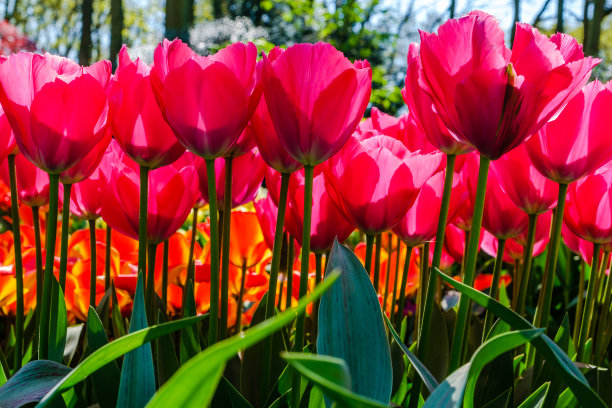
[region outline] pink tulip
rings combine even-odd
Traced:
[[[465,250],[466,240],[466,231],[452,224],[448,224],[445,231],[445,236],[444,247],[447,252],[457,263],[462,264]],[[484,231],[485,230],[481,230],[480,234],[479,243],[479,248],[483,241]]]
[[[60,174],[60,182],[63,184],[72,184],[80,182],[88,178],[98,167],[112,139],[112,134],[109,127],[104,136],[84,157],[69,169]]]
[[[608,166],[570,185],[568,190],[567,201],[564,216],[564,222],[572,232],[581,238],[594,243],[603,244],[612,242],[612,167]]]
[[[16,143],[15,137],[7,116],[4,111],[1,105],[0,108],[0,165],[8,155],[12,154],[16,154],[19,152]]]
[[[150,67],[138,58],[132,61],[124,44],[119,54],[117,70],[109,85],[109,120],[114,135],[121,147],[131,159],[141,165],[152,169],[170,164],[181,156],[185,149],[177,140],[171,128],[165,121],[155,98],[151,84]]]
[[[548,212],[537,217],[535,240],[532,255],[534,257],[543,253],[549,241],[550,227],[552,216],[552,212]],[[510,263],[524,260],[524,250],[527,239],[527,231],[523,231],[522,233],[515,237],[506,240],[504,251],[504,261]],[[484,236],[481,245],[483,251],[493,257],[497,255],[498,239],[485,230],[483,232]]]
[[[289,48],[273,60],[263,56],[262,83],[267,106],[282,145],[292,158],[303,164],[313,166],[323,162],[340,150],[355,129],[363,115],[369,100],[371,89],[371,70],[367,61],[357,61],[353,64],[330,44],[324,43],[315,44],[297,44]]]
[[[548,211],[556,205],[559,187],[558,184],[543,176],[536,168],[528,156],[525,146],[520,146],[506,154],[496,161],[491,164],[492,171],[497,174],[497,180],[512,202],[527,214],[540,214]]]
[[[596,80],[584,86],[581,92],[572,98],[557,118],[549,122],[535,135],[526,144],[527,151],[535,167],[546,177],[559,183],[569,184],[593,172],[612,159],[612,145],[609,141],[609,120],[607,116],[612,109],[612,82],[608,82],[605,86]]]
[[[530,25],[518,23],[512,50],[507,48],[504,41],[504,33],[493,16],[476,11],[458,19],[451,19],[439,27],[437,34],[421,32],[422,84],[433,100],[436,109],[442,120],[456,137],[475,148],[480,154],[491,160],[495,160],[519,145],[536,132],[575,95],[588,80],[592,69],[600,60],[584,57],[575,39],[565,34],[557,34],[549,39]]]
[[[106,129],[108,108],[106,90],[111,72],[110,61],[101,61],[89,67],[82,67],[67,59],[47,54],[17,53],[0,62],[0,102],[4,108],[15,135],[20,152],[38,167],[49,173],[57,174],[69,169],[85,156],[103,138]]]
[[[33,164],[21,154],[15,155],[15,163],[18,197],[22,204],[33,207],[40,207],[49,203],[49,179],[48,175]],[[9,175],[8,164],[2,165],[2,179],[8,187],[9,184]]]
[[[83,219],[91,220],[99,218],[102,214],[102,207],[105,196],[106,189],[109,182],[115,156],[112,146],[108,146],[98,166],[88,178],[74,184],[71,189],[71,193],[70,212],[76,216]],[[113,141],[113,146],[117,143]]]
[[[233,159],[232,168],[232,191],[231,204],[232,208],[248,203],[254,199],[258,189],[263,180],[266,167],[257,148],[255,148],[246,154],[240,156]],[[224,186],[225,174],[225,160],[219,159],[215,161],[215,169],[217,200],[219,208],[224,208],[225,184]],[[208,187],[206,167],[202,159],[197,162],[197,169],[199,176],[199,191],[203,199],[208,202]]]
[[[463,154],[457,157],[455,167],[455,173],[453,179],[453,184],[452,195],[460,195],[465,198],[461,205],[458,209],[455,218],[452,223],[463,230],[467,231],[471,230],[474,207],[474,203],[476,192],[476,185],[477,179],[474,175],[478,174],[479,161],[480,159],[477,153],[471,153]]]
[[[355,137],[351,138],[345,147],[326,164],[325,175],[326,183],[330,197],[351,223],[367,234],[373,235],[390,229],[398,223],[415,201],[421,187],[437,170],[443,157],[442,153],[425,155],[409,152],[402,143],[388,136],[380,135],[360,141]]]
[[[506,239],[514,237],[526,230],[528,223],[528,215],[516,206],[501,187],[501,177],[494,168],[489,172],[487,193],[485,197],[482,225],[485,229],[498,239]]]
[[[273,249],[273,245],[274,239],[276,222],[278,211],[277,205],[274,202],[270,194],[268,194],[264,198],[254,201],[254,205],[258,219],[266,244],[269,249]]]
[[[157,100],[168,123],[175,133],[180,142],[192,152],[206,159],[211,159],[222,156],[241,135],[257,105],[262,92],[255,79],[257,50],[254,44],[235,43],[208,57],[196,55],[187,45],[177,39],[173,41],[164,40],[156,49],[154,55],[154,65],[151,71],[151,81]]]
[[[581,238],[575,234],[564,224],[562,228],[562,233],[563,241],[570,250],[581,257],[583,261],[589,265],[591,265],[594,251],[594,243]],[[612,249],[611,244],[605,244],[601,246],[600,259],[602,259],[602,251],[611,251]]]

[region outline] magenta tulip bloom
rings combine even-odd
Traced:
[[[162,242],[176,232],[187,218],[196,200],[198,191],[197,187],[198,183],[196,170],[193,165],[181,166],[180,158],[177,165],[173,164],[156,169],[149,172],[149,193],[147,223],[147,238],[149,243],[157,244]],[[102,204],[102,218],[115,230],[134,239],[138,239],[139,201],[140,182],[139,165],[115,147],[115,161],[105,193],[106,198]]]
[[[527,214],[517,207],[501,187],[501,178],[494,168],[489,172],[487,193],[485,197],[482,225],[485,229],[498,239],[506,239],[514,237],[526,230],[528,223],[528,218]]]
[[[267,106],[281,143],[290,156],[302,164],[312,166],[322,163],[340,150],[358,125],[368,104],[371,91],[371,70],[367,61],[357,61],[353,64],[340,52],[331,45],[326,43],[297,44],[289,48],[273,60],[264,55],[262,81]]]
[[[100,217],[107,187],[110,180],[110,176],[116,158],[115,149],[119,149],[116,141],[114,141],[107,148],[98,166],[89,177],[72,185],[71,190],[70,212],[81,219],[93,220]]]
[[[254,149],[245,154],[233,159],[232,170],[232,208],[248,203],[254,199],[258,189],[262,182],[264,177],[266,166],[259,153],[258,148]],[[219,208],[224,208],[225,184],[225,160],[215,160],[215,169],[217,200],[219,204]],[[197,169],[199,176],[199,191],[203,199],[208,202],[208,187],[206,167],[202,159],[197,162]]]
[[[278,209],[270,194],[268,194],[264,198],[254,201],[254,205],[259,223],[267,246],[273,250],[273,246]]]
[[[453,224],[448,224],[445,230],[445,236],[444,247],[449,255],[459,264],[463,264],[463,257],[465,253],[466,239],[466,231]],[[482,244],[485,230],[480,230],[479,247]]]
[[[128,54],[125,44],[119,54],[117,70],[109,85],[109,120],[114,136],[128,156],[139,164],[152,169],[170,164],[181,156],[185,149],[176,138],[173,131],[163,118],[161,110],[155,98],[151,84],[150,73],[150,68],[138,58],[133,61]]]
[[[609,139],[609,131],[610,121],[608,116],[612,109],[612,82],[608,82],[605,86],[600,82],[595,80],[584,87],[581,92],[572,98],[557,118],[549,122],[525,144],[534,166],[546,177],[559,183],[569,184],[593,172],[612,159],[612,145]]]
[[[598,63],[598,59],[585,58],[576,40],[565,34],[556,34],[550,39],[528,24],[517,23],[512,52],[504,43],[504,34],[494,17],[482,12],[476,11],[458,19],[451,19],[439,27],[437,34],[421,32],[421,46],[420,51],[425,89],[432,98],[436,109],[443,121],[457,138],[472,146],[482,155],[491,160],[495,160],[519,145],[536,132],[576,94],[589,78],[591,69]]]
[[[101,61],[89,67],[82,67],[67,59],[46,54],[17,53],[3,60],[0,64],[0,100],[14,132],[20,152],[38,167],[49,173],[58,174],[72,167],[88,153],[104,136],[106,130],[108,106],[107,102],[106,89],[111,73],[110,61]]]
[[[460,141],[451,133],[443,122],[435,109],[432,98],[426,90],[427,86],[423,77],[422,63],[419,53],[419,45],[414,43],[409,45],[408,58],[408,67],[405,82],[405,86],[402,90],[402,96],[410,111],[410,115],[422,131],[431,144],[446,154],[457,155],[473,150],[470,146]]]
[[[105,135],[86,155],[86,156],[69,169],[60,174],[60,182],[63,184],[72,184],[80,182],[88,178],[98,167],[112,139],[112,133],[108,127]]]
[[[500,184],[502,188],[515,205],[528,214],[540,214],[548,211],[556,205],[559,187],[558,184],[543,176],[536,168],[528,156],[525,146],[520,146],[506,154],[496,161],[491,164],[492,169],[497,175],[497,180]]]
[[[326,190],[324,174],[319,172],[313,179],[313,200],[311,224],[311,236],[310,247],[312,252],[321,254],[330,250],[336,237],[339,242],[344,242],[355,228],[343,215],[332,202]],[[285,222],[288,231],[302,246],[302,237],[304,206],[304,170],[292,174],[289,185],[287,214]]]
[[[48,174],[41,170],[20,154],[15,155],[15,163],[18,198],[22,204],[33,207],[34,206],[40,207],[49,203],[49,179]],[[8,167],[5,163],[2,167],[1,177],[7,186],[9,185],[9,172]]]
[[[151,82],[158,102],[168,123],[181,143],[192,152],[206,159],[211,159],[222,156],[234,143],[242,133],[256,107],[261,95],[261,90],[256,81],[256,66],[257,50],[254,44],[235,43],[208,57],[196,55],[187,45],[177,39],[171,42],[165,39],[156,49],[154,55],[154,65],[151,71]]]
[[[581,238],[594,243],[603,244],[612,242],[612,167],[608,166],[570,185],[568,190],[567,201],[564,216],[564,222],[572,232]]]
[[[0,105],[0,165],[8,155],[13,154],[17,154],[19,151],[17,147],[15,137],[7,116],[4,112],[3,108]]]
[[[388,136],[378,135],[361,141],[353,136],[344,148],[327,163],[325,175],[328,192],[332,200],[352,224],[367,234],[373,235],[390,229],[398,223],[415,201],[421,187],[438,169],[443,157],[442,153],[425,155],[409,152],[401,142]]]

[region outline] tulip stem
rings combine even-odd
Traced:
[[[389,291],[390,280],[391,264],[391,257],[393,250],[392,242],[393,238],[393,234],[388,232],[388,240],[387,255],[388,253],[386,267],[385,287],[383,297],[383,311],[386,308]]]
[[[186,288],[189,282],[194,282],[195,278],[195,270],[194,255],[195,245],[197,234],[197,226],[198,208],[192,208],[192,214],[191,237],[189,250],[189,254],[187,274],[187,280],[185,284]]]
[[[374,278],[373,283],[375,291],[378,295],[379,290],[380,270],[381,251],[382,247],[382,233],[378,233],[376,236],[375,247],[374,273]]]
[[[56,324],[56,322],[50,322],[51,290],[52,288],[53,270],[55,255],[58,209],[59,174],[49,174],[49,209],[46,228],[45,253],[45,265],[41,312],[40,321],[41,325],[39,333],[39,359],[48,359],[49,331],[50,324]]]
[[[269,280],[269,284],[268,293],[266,301],[265,318],[267,319],[273,316],[276,297],[276,292],[282,252],[283,240],[284,237],[283,232],[290,174],[286,173],[281,173],[281,182],[277,216],[273,246],[273,250]],[[270,335],[265,341],[264,358],[264,362],[263,382],[262,387],[265,393],[269,391],[269,385],[271,381],[272,347],[273,338]],[[279,296],[282,297],[282,290]]]
[[[601,276],[606,277],[606,283],[604,291],[604,299],[599,320],[596,340],[595,345],[595,364],[599,364],[603,357],[603,344],[605,328],[608,318],[612,296],[612,283],[609,275],[605,273],[610,255],[610,251],[605,251],[604,259]]]
[[[300,281],[299,288],[299,299],[303,298],[306,294],[307,290],[309,269],[311,223],[312,207],[313,174],[314,166],[305,164],[304,205],[303,230]],[[305,314],[300,314],[297,319],[294,351],[302,353],[304,344]],[[298,372],[294,370],[292,382],[292,407],[299,407],[301,379]]]
[[[316,340],[318,331],[318,314],[320,302],[318,298],[314,303],[313,308],[312,325],[313,329],[312,334],[312,339],[315,344]],[[322,278],[322,253],[315,253],[315,272],[316,270],[315,279],[315,285],[317,285],[321,282]]]
[[[469,286],[473,285],[477,256],[479,248],[479,243],[486,190],[488,173],[490,163],[489,159],[481,155],[480,160],[478,180],[474,208],[471,231],[470,235],[463,279],[463,283]],[[470,315],[470,299],[464,295],[460,295],[459,307],[451,351],[449,367],[449,372],[454,372],[461,364],[462,351],[464,346],[465,333],[468,326]]]
[[[169,259],[169,241],[167,238],[164,242],[163,252],[162,277],[162,303],[164,307],[164,313],[167,313],[167,301],[168,279],[168,273],[169,265],[168,267]]]
[[[210,226],[210,256],[211,260],[210,289],[210,307],[209,320],[208,347],[217,342],[219,326],[219,237],[217,217],[217,198],[214,159],[205,159],[206,166],[209,198]]]
[[[405,306],[405,296],[411,256],[413,248],[407,245],[406,252],[406,256],[405,261],[403,267],[403,271],[400,288],[398,309],[397,316],[397,326],[401,327],[402,322],[404,315],[403,311]]]
[[[423,318],[425,294],[427,289],[428,279],[428,269],[427,267],[429,262],[428,258],[430,245],[429,242],[425,242],[420,250],[420,262],[419,285],[419,289],[417,293],[417,300],[416,298],[417,305],[414,331],[415,335],[415,338],[418,338],[422,320]]]
[[[230,237],[232,198],[232,165],[233,161],[232,157],[226,157],[225,163],[224,198],[223,206],[222,229],[221,282],[220,323],[219,322],[220,329],[219,334],[220,340],[225,338],[227,330],[228,313],[229,281],[229,257]]]
[[[580,326],[582,309],[583,309],[585,287],[585,262],[581,257],[580,260],[579,285],[578,292],[578,296],[575,316],[573,330],[573,334],[572,338],[577,339]]]
[[[35,329],[36,331],[33,339],[35,346],[32,348],[36,351],[37,347],[40,325],[41,309],[42,302],[43,280],[42,249],[40,223],[40,207],[36,206],[32,207],[33,225],[35,238],[36,276],[36,324]]]
[[[533,255],[533,250],[535,239],[535,234],[538,214],[528,214],[528,222],[527,241],[524,248],[522,272],[521,272],[520,277],[517,301],[515,305],[516,313],[523,314],[525,308],[526,296],[530,278],[531,267]],[[518,267],[514,272],[518,275]]]
[[[15,155],[11,153],[8,157],[9,163],[9,180],[11,195],[11,206],[12,228],[16,286],[16,316],[15,331],[16,341],[14,351],[14,368],[15,372],[21,368],[23,349],[24,323],[24,299],[23,276],[23,271],[21,245],[19,207],[16,176]]]
[[[503,258],[506,241],[506,239],[498,239],[498,244],[497,255],[495,260],[494,269],[490,291],[490,297],[497,300],[499,292],[499,284],[503,262]],[[494,315],[488,311],[487,311],[485,315],[485,322],[483,330],[482,341],[484,343],[491,328],[493,321]]]
[[[148,257],[148,269],[146,291],[146,300],[149,320],[151,325],[155,325],[155,267],[157,244],[150,243],[148,245],[148,249],[147,253]]]
[[[70,223],[70,196],[72,184],[63,184],[64,189],[63,196],[62,214],[61,235],[60,263],[59,270],[59,283],[63,292],[65,292],[67,265],[68,240]]]
[[[546,327],[548,324],[552,299],[552,294],[556,270],[558,253],[561,237],[561,230],[568,186],[567,184],[559,183],[559,192],[556,210],[553,216],[553,226],[551,230],[550,241],[548,247],[548,251],[541,290],[535,317],[534,324],[537,327]]]
[[[141,165],[140,168],[140,186],[139,209],[139,240],[138,263],[138,275],[144,279],[146,275],[146,253],[147,247],[148,203],[148,178],[149,168]]]
[[[589,333],[592,318],[592,314],[595,301],[595,285],[598,279],[599,254],[601,245],[597,243],[593,243],[593,254],[591,266],[591,272],[589,277],[584,309],[582,313],[582,318],[580,328],[578,335],[578,346],[577,350],[579,359],[578,361],[585,361],[583,354],[585,350],[584,349]]]
[[[111,280],[111,251],[112,245],[111,241],[112,235],[112,229],[107,223],[106,228],[105,251],[105,290],[108,290],[110,288]]]
[[[391,304],[392,304],[390,316],[390,321],[393,322],[395,317],[396,303],[397,299],[399,272],[400,261],[401,249],[402,242],[398,236],[397,245],[395,271],[393,287],[392,300]]]
[[[88,220],[89,231],[90,239],[90,298],[89,303],[92,307],[96,308],[96,286],[97,272],[96,235],[95,220]]]
[[[373,249],[375,236],[370,234],[366,234],[366,245],[365,264],[364,266],[368,276],[372,279],[373,279],[372,274],[371,276],[372,270],[371,272],[372,261]]]
[[[236,335],[242,331],[242,320],[244,297],[245,284],[247,273],[246,259],[244,259],[241,269],[241,279],[239,295],[237,305],[237,312],[235,328]]]
[[[288,234],[288,239],[289,243],[288,246],[287,265],[286,302],[285,309],[289,309],[292,305],[293,291],[293,275],[294,267],[295,245],[295,239]]]

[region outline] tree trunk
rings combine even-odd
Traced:
[[[605,0],[593,0],[594,5],[593,16],[589,24],[589,38],[588,55],[597,55],[599,50],[600,37],[601,31],[601,27],[604,15],[604,10]]]
[[[564,32],[564,18],[563,14],[564,10],[564,0],[558,0],[557,11],[557,32]]]
[[[590,29],[589,18],[589,10],[590,0],[585,0],[584,4],[583,15],[583,50],[586,55],[590,55],[589,50],[589,33]]]
[[[175,38],[178,38],[184,42],[189,44],[189,29],[193,21],[194,15],[193,7],[194,3],[193,0],[166,0],[166,14],[165,37],[171,40]]]
[[[117,57],[122,45],[122,32],[124,24],[123,5],[123,0],[111,0],[111,10],[110,12],[111,16],[110,49],[110,60],[114,71],[117,66]]]
[[[79,52],[79,65],[90,65],[92,53],[92,29],[93,7],[93,0],[83,0],[82,5],[82,21],[81,38]]]
[[[450,1],[449,10],[449,15],[452,20],[455,17],[456,1],[457,0],[452,0]]]
[[[513,24],[511,32],[511,42],[510,40],[511,45],[513,44],[515,36],[516,28],[516,23],[520,21],[520,0],[514,0],[514,17]]]
[[[224,16],[224,1],[222,0],[212,0],[213,6],[213,18],[218,19]]]

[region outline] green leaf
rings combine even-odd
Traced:
[[[326,271],[326,276],[333,271],[340,271],[340,279],[321,299],[318,318],[317,352],[321,355],[329,355],[344,360],[348,366],[352,383],[352,391],[362,396],[388,404],[391,397],[393,375],[389,343],[385,330],[379,301],[369,278],[359,259],[352,251],[334,241]]]
[[[423,362],[430,370],[433,375],[439,380],[444,379],[448,370],[450,355],[450,346],[445,317],[439,305],[434,302],[431,315],[431,324],[430,329],[432,333],[437,333],[430,337],[431,346],[427,348],[427,353],[423,358]],[[481,337],[482,330],[478,332]]]
[[[175,345],[171,335],[169,334],[159,338],[156,343],[157,349],[157,364],[158,384],[161,386],[179,369],[179,362],[175,350]],[[165,323],[165,319],[161,310],[158,310],[158,323]]]
[[[401,340],[399,336],[392,326],[392,325],[388,318],[383,314],[384,319],[391,334],[396,343],[400,346],[402,350],[412,365],[423,381],[423,382],[431,394],[438,385],[439,385],[436,379],[428,370],[423,364],[407,347]]]
[[[351,390],[351,379],[348,366],[344,360],[339,358],[323,355],[317,355],[302,353],[282,353],[283,358],[287,360],[290,365],[323,390],[325,394],[334,400],[340,407],[350,407],[379,408],[386,407],[389,405],[356,393]]]
[[[180,341],[180,363],[183,364],[201,351],[200,344],[198,338],[198,327],[189,327],[181,330]],[[193,281],[189,281],[186,294],[186,303],[183,316],[187,317],[193,316],[197,315],[194,295]]]
[[[66,344],[67,328],[67,313],[64,295],[55,277],[52,277],[52,288],[51,311],[49,330],[49,339],[48,356],[50,360],[60,363],[63,361],[64,349]]]
[[[118,300],[113,280],[111,282],[111,293],[112,299],[111,316],[113,331],[115,338],[123,337],[126,333],[124,321],[119,308]]]
[[[253,408],[252,406],[236,388],[224,377],[222,377],[212,401],[211,405],[213,408],[217,407],[238,408]]]
[[[230,359],[240,350],[250,347],[293,321],[299,313],[304,313],[307,305],[321,296],[338,278],[337,273],[329,276],[313,290],[310,294],[299,301],[297,306],[265,321],[258,325],[250,328],[241,335],[232,337],[211,346],[184,364],[166,384],[160,388],[148,405],[150,407],[159,407],[164,408],[169,406],[196,407],[208,406],[213,396],[215,389],[221,378],[225,364]]]
[[[596,393],[590,387],[584,376],[571,360],[556,343],[544,334],[533,339],[532,343],[541,354],[548,360],[554,363],[564,381],[572,390],[576,396],[584,406],[593,407],[605,407],[606,405]],[[511,309],[507,308],[487,295],[449,277],[443,273],[438,269],[434,269],[441,279],[457,290],[496,315],[510,325],[513,329],[526,330],[535,328],[532,324]]]
[[[426,400],[422,408],[436,408],[461,406],[461,404],[469,370],[470,365],[469,363],[460,367],[447,377],[434,391]]]
[[[547,382],[543,384],[524,401],[518,408],[540,408],[543,406],[549,387],[550,383]]]
[[[71,370],[67,367],[56,362],[47,360],[40,360],[30,362],[24,366],[0,388],[0,406],[4,408],[20,407],[27,404],[37,402],[52,388],[68,374]]]
[[[152,354],[151,345],[147,342],[136,349],[127,353],[124,358],[121,374],[117,407],[143,407],[151,398],[155,392],[155,377]],[[141,274],[138,278],[133,307],[129,333],[148,328],[143,289],[143,277]]]
[[[77,325],[68,326],[67,330],[66,345],[64,351],[63,361],[64,361],[66,365],[70,365],[71,361],[75,354],[81,343],[81,336],[83,332],[84,326],[82,323]]]
[[[100,407],[104,408],[108,407],[111,408],[116,406],[117,402],[119,386],[120,371],[115,361],[112,361],[92,374],[93,383]],[[109,343],[103,325],[94,308],[90,306],[87,321],[87,340],[90,353],[94,352]]]

